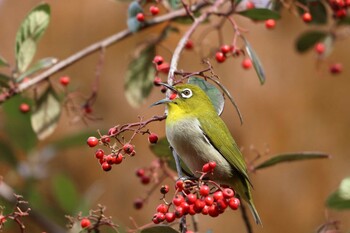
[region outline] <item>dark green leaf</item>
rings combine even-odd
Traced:
[[[255,167],[256,170],[272,166],[280,163],[296,161],[304,160],[317,159],[323,158],[327,158],[331,157],[327,154],[316,152],[302,152],[298,153],[292,153],[277,155],[263,162]]]
[[[179,233],[181,232],[177,231],[169,226],[163,225],[159,225],[157,226],[153,226],[148,228],[142,229],[140,233]]]
[[[44,33],[48,26],[50,21],[50,6],[45,3],[39,5],[33,9],[31,11],[26,17],[22,23],[17,33],[16,38],[16,45],[15,50],[16,56],[17,66],[20,72],[25,71],[32,59],[35,53],[36,49],[36,43],[41,37]]]
[[[338,20],[337,24],[340,25],[349,25],[350,23],[350,17],[348,16],[344,18]]]
[[[245,43],[245,49],[246,47],[247,54],[252,61],[254,67],[261,84],[263,85],[264,84],[266,79],[265,77],[265,73],[261,63],[260,60],[252,47],[248,41],[245,37],[242,37]]]
[[[167,0],[167,1],[172,9],[179,9],[182,5],[181,0]]]
[[[40,97],[36,102],[35,108],[31,116],[31,124],[33,129],[36,133],[38,139],[42,140],[44,139],[53,133],[57,125],[60,116],[61,110],[61,106],[57,96],[53,89],[49,86],[47,89]]]
[[[280,18],[280,14],[277,12],[264,8],[255,8],[251,9],[239,12],[237,13],[243,16],[247,17],[253,20],[261,20],[274,19],[278,19]]]
[[[309,13],[312,15],[312,19],[311,22],[308,23],[312,24],[326,24],[328,19],[327,10],[323,2],[324,1],[316,0],[298,0],[299,3],[305,6],[309,9]],[[298,10],[301,17],[305,12],[302,8],[298,8]]]
[[[78,193],[74,184],[68,176],[61,174],[57,175],[53,178],[52,189],[53,194],[60,207],[69,214],[74,214],[74,212],[79,201]]]
[[[222,115],[221,114],[224,108],[224,100],[223,95],[216,86],[213,85],[201,78],[194,77],[190,77],[188,80],[188,83],[193,84],[198,86],[207,94],[215,108],[218,115]]]
[[[11,144],[2,140],[0,140],[0,160],[5,162],[12,166],[13,168],[16,167],[17,163],[17,159],[14,152],[12,147],[10,146]]]
[[[313,47],[316,43],[322,40],[328,35],[326,32],[320,31],[307,31],[309,32],[304,32],[303,34],[299,36],[296,42],[296,47],[297,51],[301,53],[305,52],[309,49]]]
[[[328,197],[327,202],[326,200],[326,205],[330,208],[339,210],[350,209],[350,177],[346,177],[348,178],[343,179],[337,191],[336,191]]]
[[[170,168],[175,171],[177,171],[175,161],[172,152],[170,148],[170,145],[166,138],[164,137],[165,138],[160,138],[157,143],[158,144],[151,144],[150,147],[151,150],[157,157],[162,159],[166,161],[169,167]],[[185,164],[181,161],[181,163],[182,169],[186,171],[186,173],[191,174],[190,170],[189,170]]]
[[[25,72],[20,75],[16,81],[19,82],[21,82],[24,78],[29,76],[43,69],[49,68],[50,67],[56,63],[57,63],[58,59],[51,57],[47,57],[49,58],[44,58],[40,60],[35,64],[31,67]]]
[[[5,118],[4,125],[6,133],[12,140],[16,147],[22,149],[27,152],[31,150],[35,146],[37,142],[36,136],[30,124],[30,114],[28,113],[24,114],[20,112],[19,107],[21,103],[30,103],[30,99],[26,99],[19,95],[17,95],[8,100],[2,104],[3,109],[5,114]]]
[[[155,55],[155,47],[153,44],[147,46],[137,53],[134,60],[131,61],[129,65],[124,86],[125,88],[125,94],[128,101],[133,107],[137,107],[141,105],[149,95],[152,89],[153,85],[153,81],[155,73],[155,70],[152,64],[152,61]]]
[[[70,134],[63,137],[51,143],[50,145],[55,147],[56,148],[61,150],[70,148],[74,147],[85,146],[86,144],[86,139],[90,136],[96,134],[96,132],[88,131],[84,132],[79,132],[75,134]]]
[[[8,66],[8,62],[1,56],[0,57],[0,67],[4,66]]]
[[[0,87],[9,87],[9,83],[10,77],[7,76],[7,75],[0,73]]]

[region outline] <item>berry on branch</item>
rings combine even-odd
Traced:
[[[99,140],[95,137],[92,136],[87,139],[87,143],[89,146],[90,147],[95,147],[97,144],[98,146]]]

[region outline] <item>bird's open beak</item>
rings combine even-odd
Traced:
[[[166,98],[161,100],[160,100],[156,102],[149,106],[151,107],[162,104],[166,104],[172,102],[172,99]],[[159,83],[162,85],[166,87],[175,93],[178,93],[178,91],[172,86],[166,83]]]

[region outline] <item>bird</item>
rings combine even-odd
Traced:
[[[211,161],[216,162],[215,171],[209,175],[210,179],[220,184],[228,185],[234,189],[241,199],[247,202],[256,223],[262,225],[262,222],[254,204],[251,191],[252,185],[247,173],[247,169],[244,158],[230,132],[228,128],[216,111],[209,97],[199,86],[192,84],[181,84],[172,86],[165,83],[161,83],[173,92],[166,98],[156,102],[151,106],[163,104],[167,104],[166,131],[166,136],[169,143],[194,176],[199,177],[203,165]]]

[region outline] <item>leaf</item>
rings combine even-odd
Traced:
[[[323,39],[328,35],[326,32],[320,31],[307,31],[309,32],[305,32],[301,35],[300,35],[296,41],[296,47],[297,51],[301,53],[305,52],[309,49],[313,47],[315,44]]]
[[[86,139],[90,136],[95,134],[97,132],[87,131],[85,132],[79,132],[75,134],[70,134],[63,137],[51,143],[50,145],[55,147],[56,148],[61,150],[68,149],[74,147],[81,146],[85,146],[86,144]]]
[[[5,115],[5,119],[3,123],[6,133],[16,147],[28,152],[33,149],[37,142],[36,136],[30,124],[30,114],[24,114],[20,112],[19,107],[21,103],[30,103],[30,100],[25,98],[20,95],[17,95],[6,101],[2,105]]]
[[[159,226],[154,226],[146,228],[140,231],[142,232],[139,233],[179,233],[181,232],[177,231],[169,226],[165,225],[157,225]]]
[[[48,26],[50,21],[50,6],[45,3],[39,5],[33,9],[31,11],[26,17],[22,23],[16,35],[16,43],[15,52],[16,56],[17,66],[20,72],[23,72],[27,68],[31,61],[35,53],[36,49],[36,43],[41,37],[44,33]]]
[[[337,191],[336,191],[329,196],[326,202],[326,205],[330,208],[339,210],[350,209],[350,177],[347,177],[342,180],[340,185]]]
[[[9,87],[9,82],[11,78],[4,74],[0,73],[0,87]]]
[[[330,158],[330,155],[318,152],[302,152],[298,153],[289,153],[285,154],[277,155],[263,162],[255,167],[256,170],[272,166],[280,163],[297,161],[304,160],[315,159],[326,158]]]
[[[39,140],[43,140],[44,139],[53,133],[57,125],[60,116],[61,110],[61,106],[57,96],[53,89],[50,86],[41,96],[36,102],[36,106],[31,116],[31,125]]]
[[[263,85],[264,84],[266,79],[264,70],[260,61],[260,60],[255,52],[248,41],[245,37],[242,37],[245,43],[245,49],[246,47],[247,54],[251,60],[253,64],[255,70],[260,81],[261,85]]]
[[[9,66],[8,62],[1,56],[0,57],[0,67]]]
[[[338,20],[337,24],[340,25],[349,25],[350,23],[350,17],[348,16],[344,18]]]
[[[16,167],[17,163],[17,159],[14,152],[12,147],[10,146],[11,144],[2,140],[0,140],[0,160],[5,162],[12,166],[14,168]]]
[[[61,174],[60,174],[58,175],[57,175],[53,178],[52,189],[53,194],[56,200],[62,209],[66,212],[70,214],[73,214],[75,210],[76,206],[79,201],[78,192],[74,184],[71,180],[70,178],[65,175]]]
[[[175,171],[177,171],[176,169],[176,165],[172,152],[170,148],[170,145],[166,137],[162,137],[164,138],[160,138],[156,144],[150,144],[150,149],[157,157],[167,161],[168,167]],[[191,174],[191,173],[187,166],[181,161],[181,165],[183,170],[185,170],[186,173]]]
[[[126,97],[131,106],[136,107],[140,106],[145,100],[149,95],[152,89],[153,85],[153,81],[155,73],[155,69],[152,65],[152,61],[155,55],[155,46],[152,44],[143,49],[135,56],[136,58],[130,62],[126,76],[125,85],[124,83],[125,93]]]
[[[31,67],[25,72],[20,75],[16,81],[19,82],[21,82],[24,78],[29,76],[43,69],[44,69],[48,68],[57,63],[58,59],[53,57],[47,57],[49,58],[44,58],[40,60],[35,64]]]
[[[280,14],[277,12],[264,8],[255,8],[251,9],[239,12],[237,13],[253,20],[261,20],[276,19],[280,19]]]
[[[128,9],[128,14],[127,25],[129,30],[134,33],[136,32],[142,27],[143,23],[137,20],[136,15],[139,13],[143,12],[143,10],[141,6],[138,1],[134,1],[130,3]]]
[[[223,95],[216,86],[213,85],[201,78],[195,77],[191,77],[188,79],[188,83],[193,84],[198,86],[207,94],[215,108],[218,115],[222,115],[221,114],[224,108],[224,99]]]

